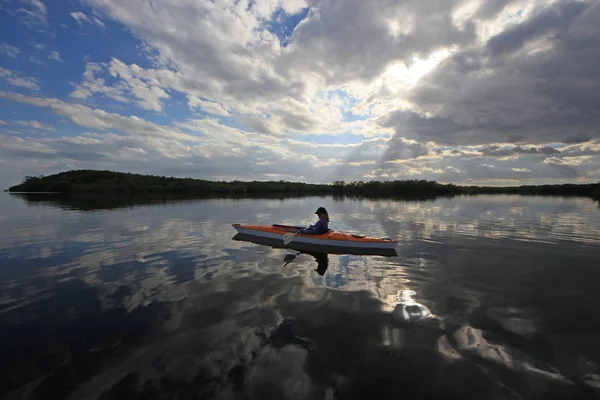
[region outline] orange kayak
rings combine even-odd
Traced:
[[[290,242],[284,245],[284,236],[289,237],[290,233],[294,234],[305,227],[281,225],[252,225],[232,224],[233,228],[240,234],[250,239],[253,237],[267,240],[273,245],[277,247],[287,247],[305,250],[327,251],[333,253],[370,254],[397,255],[396,249],[398,245],[398,241],[387,238],[379,238],[331,230],[325,233],[316,235],[304,234],[296,234]]]

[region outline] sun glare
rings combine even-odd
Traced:
[[[411,65],[408,66],[404,63],[396,63],[391,65],[384,74],[385,79],[387,80],[390,87],[392,89],[399,86],[406,88],[411,88],[424,76],[431,71],[442,61],[448,57],[452,52],[448,49],[444,49],[433,53],[426,59],[413,58]]]

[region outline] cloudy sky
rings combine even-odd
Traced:
[[[423,0],[0,0],[0,188],[17,183],[26,175],[45,175],[71,169],[88,168],[214,179],[300,180],[304,181],[424,179],[463,184],[506,185],[561,182],[596,182],[600,180],[600,5],[599,1]]]

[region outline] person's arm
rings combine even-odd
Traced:
[[[310,227],[306,229],[301,230],[300,233],[307,234],[320,234],[324,233],[328,230],[326,225],[324,221],[323,220],[319,220],[315,225]]]

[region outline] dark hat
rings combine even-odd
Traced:
[[[316,214],[328,213],[327,212],[327,210],[323,207],[319,207],[315,213]]]

